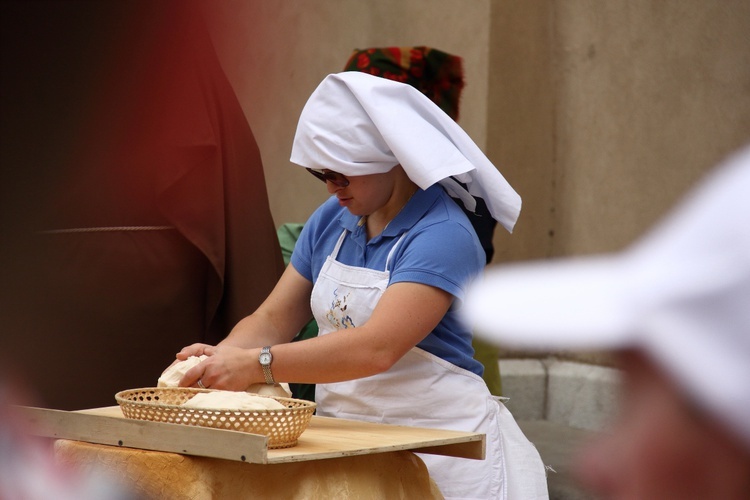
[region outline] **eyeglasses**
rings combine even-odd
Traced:
[[[335,172],[325,172],[308,168],[307,167],[307,171],[322,181],[327,183],[329,181],[335,185],[339,187],[345,187],[349,185],[349,181],[347,177],[342,174]]]

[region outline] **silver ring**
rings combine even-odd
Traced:
[[[202,382],[202,381],[200,378],[197,382],[197,384],[200,388],[205,389],[207,389]]]

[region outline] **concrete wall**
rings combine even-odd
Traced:
[[[464,59],[466,85],[462,99],[460,123],[481,148],[486,141],[490,12],[490,0],[380,0],[374,3],[357,0],[217,0],[209,3],[209,28],[228,77],[235,89],[257,139],[263,160],[272,214],[277,225],[287,222],[304,222],[314,209],[328,196],[324,186],[303,170],[288,161],[298,117],[308,97],[327,74],[341,71],[354,48],[426,45],[460,56]]]
[[[255,133],[263,157],[271,207],[276,223],[304,220],[327,195],[308,175],[288,162],[296,121],[308,96],[327,73],[340,71],[352,49],[373,46],[429,45],[464,57],[467,83],[462,102],[461,124],[524,197],[524,208],[514,235],[497,231],[495,262],[605,251],[621,248],[646,230],[714,163],[750,138],[750,2],[739,0],[528,1],[500,0],[385,0],[373,3],[356,0],[277,1],[273,0],[219,0],[210,3],[209,24],[221,59]]]
[[[341,70],[352,49],[374,46],[428,45],[464,57],[467,83],[463,98],[461,124],[523,196],[524,208],[513,236],[500,229],[495,236],[496,253],[493,263],[609,251],[622,248],[647,230],[708,170],[725,155],[750,140],[750,3],[746,0],[527,0],[382,0],[374,3],[355,0],[220,0],[210,3],[209,24],[221,60],[256,136],[263,159],[271,208],[276,224],[304,220],[327,195],[324,187],[288,160],[297,119],[308,96],[326,74]],[[565,355],[581,360],[607,363],[600,354]]]
[[[492,1],[488,135],[487,152],[524,197],[524,208],[514,236],[497,233],[498,254],[494,262],[618,250],[651,226],[676,200],[722,157],[750,139],[750,2],[743,0],[643,0],[611,1],[581,0],[516,2],[512,0]]]

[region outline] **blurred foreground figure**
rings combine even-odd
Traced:
[[[23,369],[44,405],[67,410],[112,405],[118,390],[155,385],[164,363],[184,344],[198,341],[219,342],[237,321],[254,310],[272,288],[284,268],[268,203],[259,150],[236,96],[224,74],[194,1],[98,2],[68,0],[51,2],[2,2],[2,148],[0,195],[1,283],[0,310],[3,351]]]
[[[92,464],[84,470],[65,466],[56,461],[53,449],[53,440],[34,436],[26,432],[27,421],[19,411],[16,405],[32,405],[36,403],[33,394],[29,393],[15,371],[8,368],[10,362],[0,353],[0,430],[0,500],[147,500],[147,497],[134,494],[118,479],[101,469],[98,464]]]
[[[555,262],[508,266],[491,272],[470,290],[465,313],[488,340],[508,346],[546,350],[616,349],[624,374],[623,408],[612,430],[582,452],[578,469],[581,483],[605,498],[632,499],[750,499],[750,195],[750,149],[743,150],[707,178],[666,220],[629,248],[617,254]]]

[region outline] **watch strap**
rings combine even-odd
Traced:
[[[275,381],[273,377],[270,365],[270,361],[268,364],[261,363],[262,368],[266,383],[270,385],[275,385]],[[270,346],[264,346],[261,351],[261,357],[263,354],[267,354],[271,355],[271,362],[272,360],[272,356],[270,352]]]

